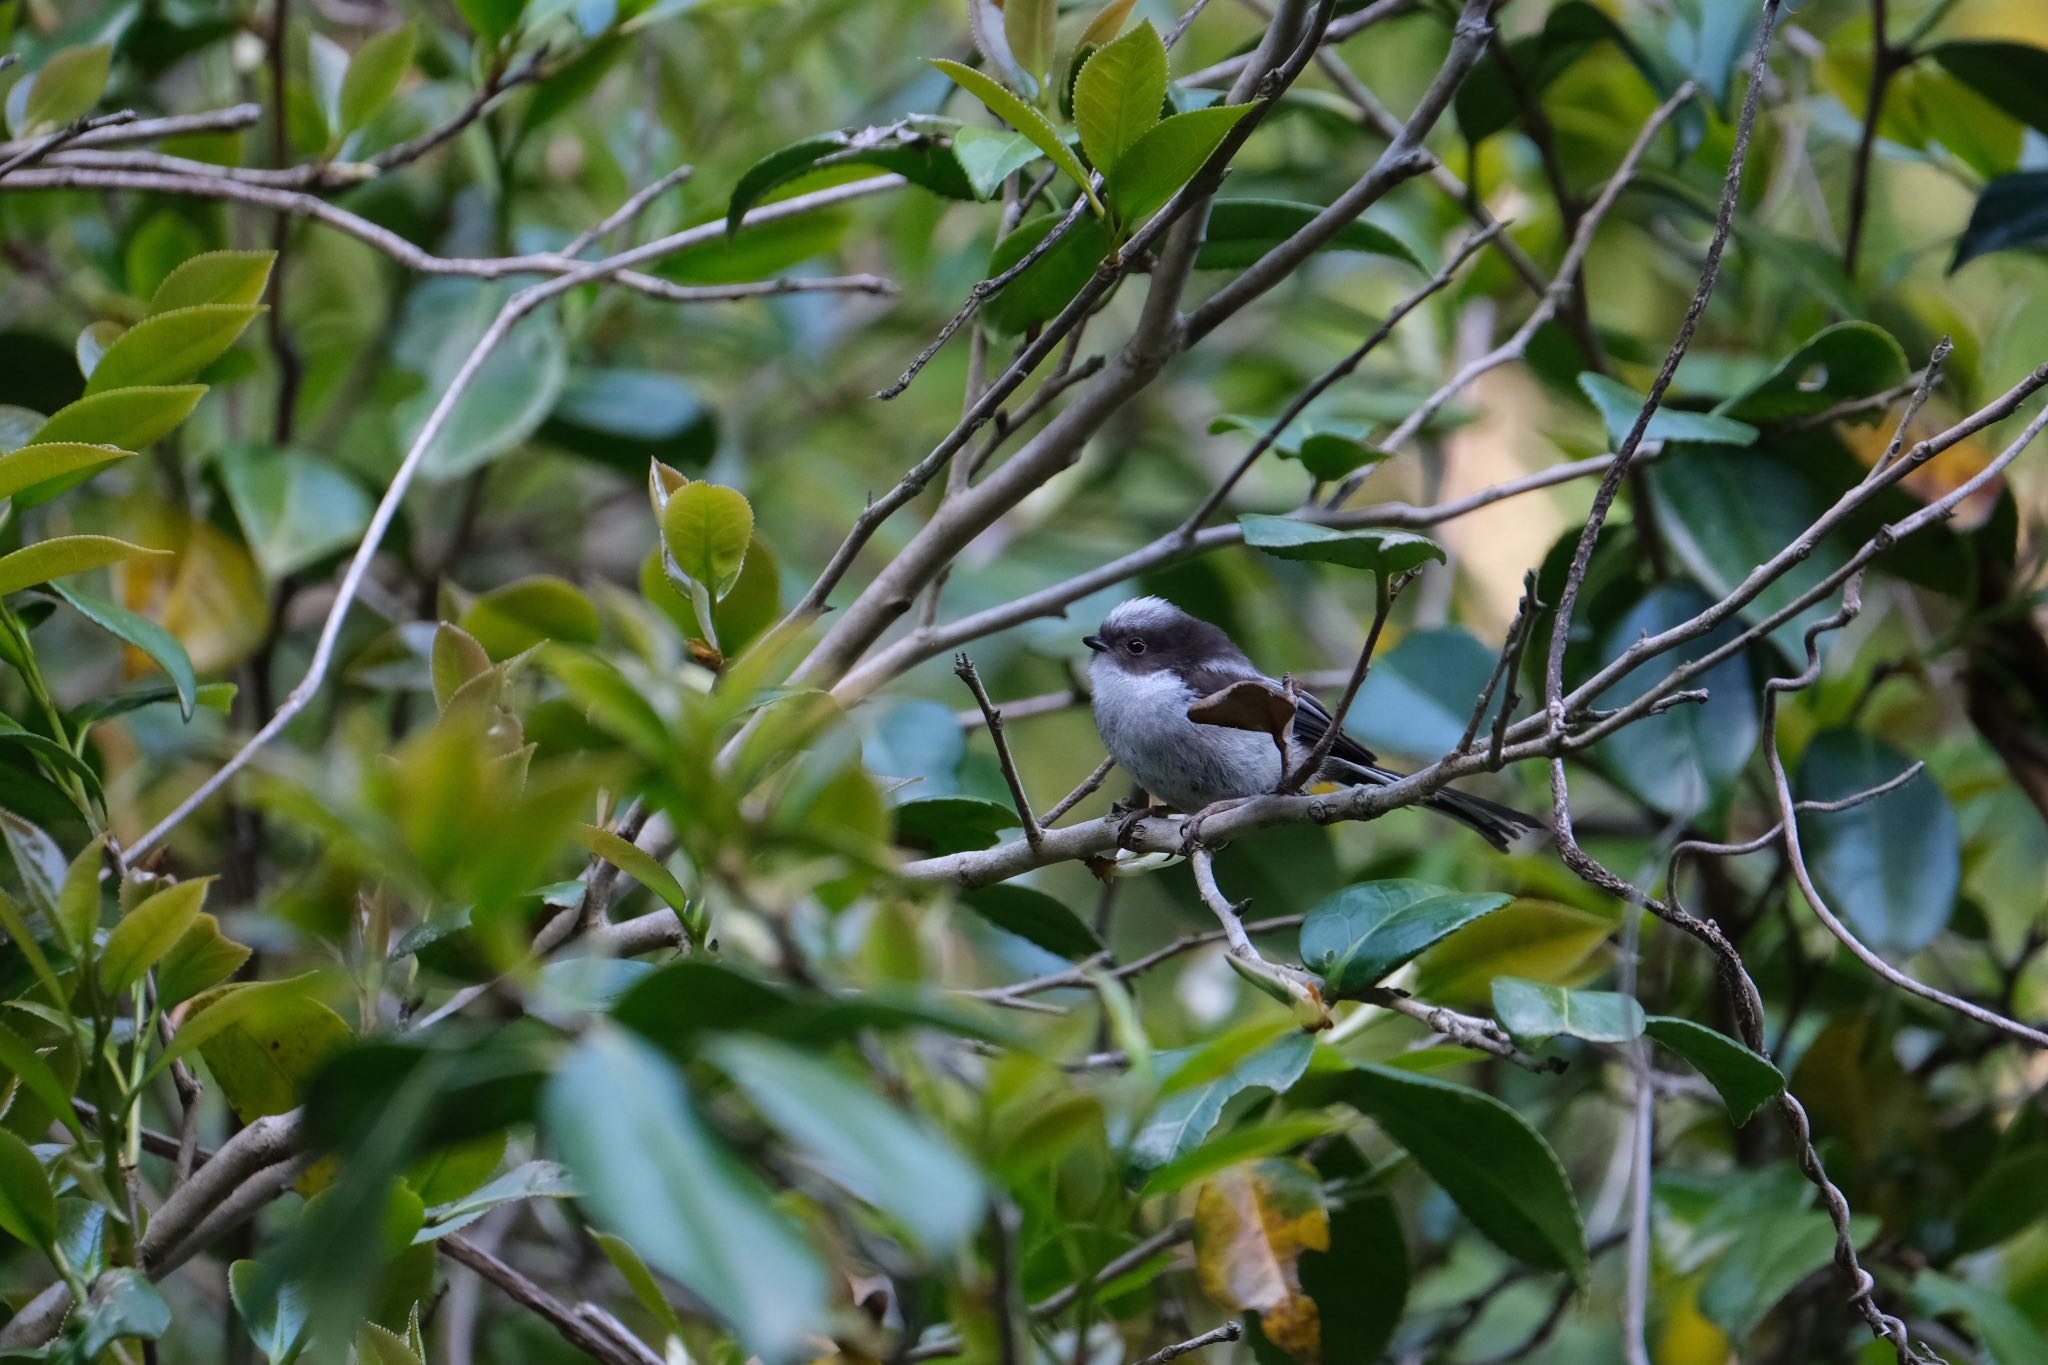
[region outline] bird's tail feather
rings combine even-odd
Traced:
[[[1420,804],[1475,831],[1502,852],[1522,852],[1548,841],[1552,832],[1546,822],[1539,817],[1466,792],[1445,788],[1431,794]],[[1406,775],[1383,768],[1333,758],[1324,771],[1337,780],[1386,785],[1402,779]]]

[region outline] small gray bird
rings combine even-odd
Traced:
[[[1283,776],[1278,750],[1269,735],[1192,721],[1187,713],[1193,704],[1242,680],[1260,680],[1277,688],[1217,626],[1194,617],[1159,597],[1143,597],[1120,604],[1083,643],[1094,653],[1090,665],[1095,720],[1102,739],[1118,765],[1149,794],[1190,815],[1219,802],[1271,792]],[[1422,805],[1471,828],[1503,852],[1548,836],[1547,826],[1536,817],[1479,797],[1446,789],[1427,796]],[[1385,785],[1404,776],[1377,765],[1373,754],[1341,733],[1318,776],[1335,783]],[[1331,715],[1319,700],[1304,692],[1299,697],[1293,724],[1290,764],[1300,763],[1331,726]]]

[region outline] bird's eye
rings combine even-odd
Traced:
[[[1146,649],[1146,644],[1141,638],[1133,637],[1127,643],[1128,652],[1134,655],[1142,655]]]

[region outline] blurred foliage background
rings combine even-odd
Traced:
[[[1362,1001],[1316,1036],[1234,971],[1186,865],[1110,878],[1075,860],[963,896],[900,865],[1018,837],[1009,788],[947,649],[845,709],[777,691],[802,649],[774,630],[855,525],[1088,276],[1096,254],[1019,279],[893,400],[878,399],[981,279],[1018,258],[1005,209],[1051,168],[1020,138],[983,141],[1008,174],[954,197],[911,183],[726,234],[736,186],[766,204],[902,168],[839,142],[748,172],[816,135],[939,114],[991,135],[1004,126],[927,57],[990,68],[963,5],[892,0],[6,0],[0,176],[0,592],[0,815],[5,834],[0,1209],[11,1358],[154,1360],[1131,1360],[1236,1321],[1204,1360],[1877,1361],[1895,1357],[1852,1307],[1828,1213],[1766,1100],[1784,1083],[1803,1103],[1881,1307],[1948,1360],[2048,1361],[2048,1079],[2040,1053],[1878,980],[1817,923],[1781,850],[1694,859],[1671,889],[1740,948],[1765,1002],[1763,1058],[1747,1048],[1701,947],[1578,879],[1548,850],[1506,858],[1419,815],[1258,831],[1219,853],[1216,875],[1250,920],[1296,916],[1260,941],[1308,966],[1341,917],[1427,904],[1432,934],[1358,981],[1503,1023],[1536,1072]],[[1489,213],[1541,284],[1656,107],[1697,81],[1604,219],[1556,318],[1386,451],[1386,435],[1527,318],[1538,296],[1509,253],[1484,249],[1246,473],[1227,512],[1289,513],[1314,488],[1309,437],[1397,518],[1611,450],[1628,428],[1698,282],[1761,11],[1746,0],[1518,0],[1428,144],[1438,160],[1109,415],[1077,461],[976,536],[909,620],[966,618],[1091,570],[1174,530],[1290,401],[1441,268]],[[2048,360],[2048,11],[2039,0],[1806,0],[1780,15],[1719,286],[1594,559],[1569,645],[1567,683],[1728,593],[1877,464],[1938,341],[1953,343],[1910,437],[1975,414]],[[1883,797],[1800,824],[1818,886],[1861,941],[1923,981],[2022,1021],[2048,1018],[2048,621],[2041,602],[2048,482],[2036,451],[1880,562],[1811,687],[1781,697],[1778,737],[1799,798],[1844,798],[1926,765]],[[1119,599],[1150,591],[1220,624],[1269,672],[1342,679],[1373,615],[1366,576],[1232,545],[1173,561],[965,646],[999,704],[1024,785],[1042,809],[1098,764],[1079,639]],[[1551,604],[1594,491],[1586,477],[1505,498],[1429,528],[1448,556],[1399,597],[1349,728],[1390,761],[1417,768],[1456,747],[1532,571]],[[1761,683],[1798,672],[1823,602],[1706,674],[1709,700],[1640,722],[1571,761],[1579,840],[1650,890],[1678,840],[1749,840],[1774,822]],[[1386,0],[1281,96],[1230,165],[1242,239],[1190,286],[1202,298],[1362,176],[1445,60],[1454,7]],[[684,290],[795,281],[731,299],[578,285],[521,321],[452,410],[339,628],[329,682],[220,799],[153,833],[306,676],[341,577],[409,446],[526,272],[429,273],[283,195],[318,199],[445,261],[616,250],[708,225],[646,271]],[[1916,471],[1693,654],[1759,620],[1877,531],[1983,471],[2011,433],[1987,427]],[[1204,108],[1268,22],[1263,4],[1213,0],[1172,47],[1167,112]],[[1017,48],[1040,10],[1059,77],[1099,10],[974,0]],[[936,491],[884,522],[832,599],[843,607],[934,514]],[[202,1155],[275,1119],[290,1139],[217,1190]],[[1127,279],[1088,322],[1083,358],[1133,330],[1147,293]],[[200,114],[255,108],[131,145],[79,120]],[[192,1188],[263,1195],[226,1227],[166,1214]],[[1550,801],[1538,764],[1470,784],[1533,810]],[[1182,9],[1112,4],[1105,33],[1174,29]],[[29,1330],[51,1285],[88,1301],[56,1338]],[[580,241],[637,190],[687,166],[629,222]],[[1123,791],[1115,777],[1067,820],[1096,820]],[[1519,691],[1541,697],[1542,617]]]

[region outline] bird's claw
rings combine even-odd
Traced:
[[[1242,803],[1242,798],[1228,798],[1210,804],[1187,816],[1182,823],[1179,851],[1183,856],[1191,855],[1194,849],[1203,845],[1201,832],[1207,820]]]
[[[1115,843],[1117,847],[1129,850],[1134,849],[1131,841],[1138,827],[1155,813],[1154,808],[1147,802],[1124,810],[1115,832]],[[1118,814],[1117,808],[1112,807],[1112,815]]]

